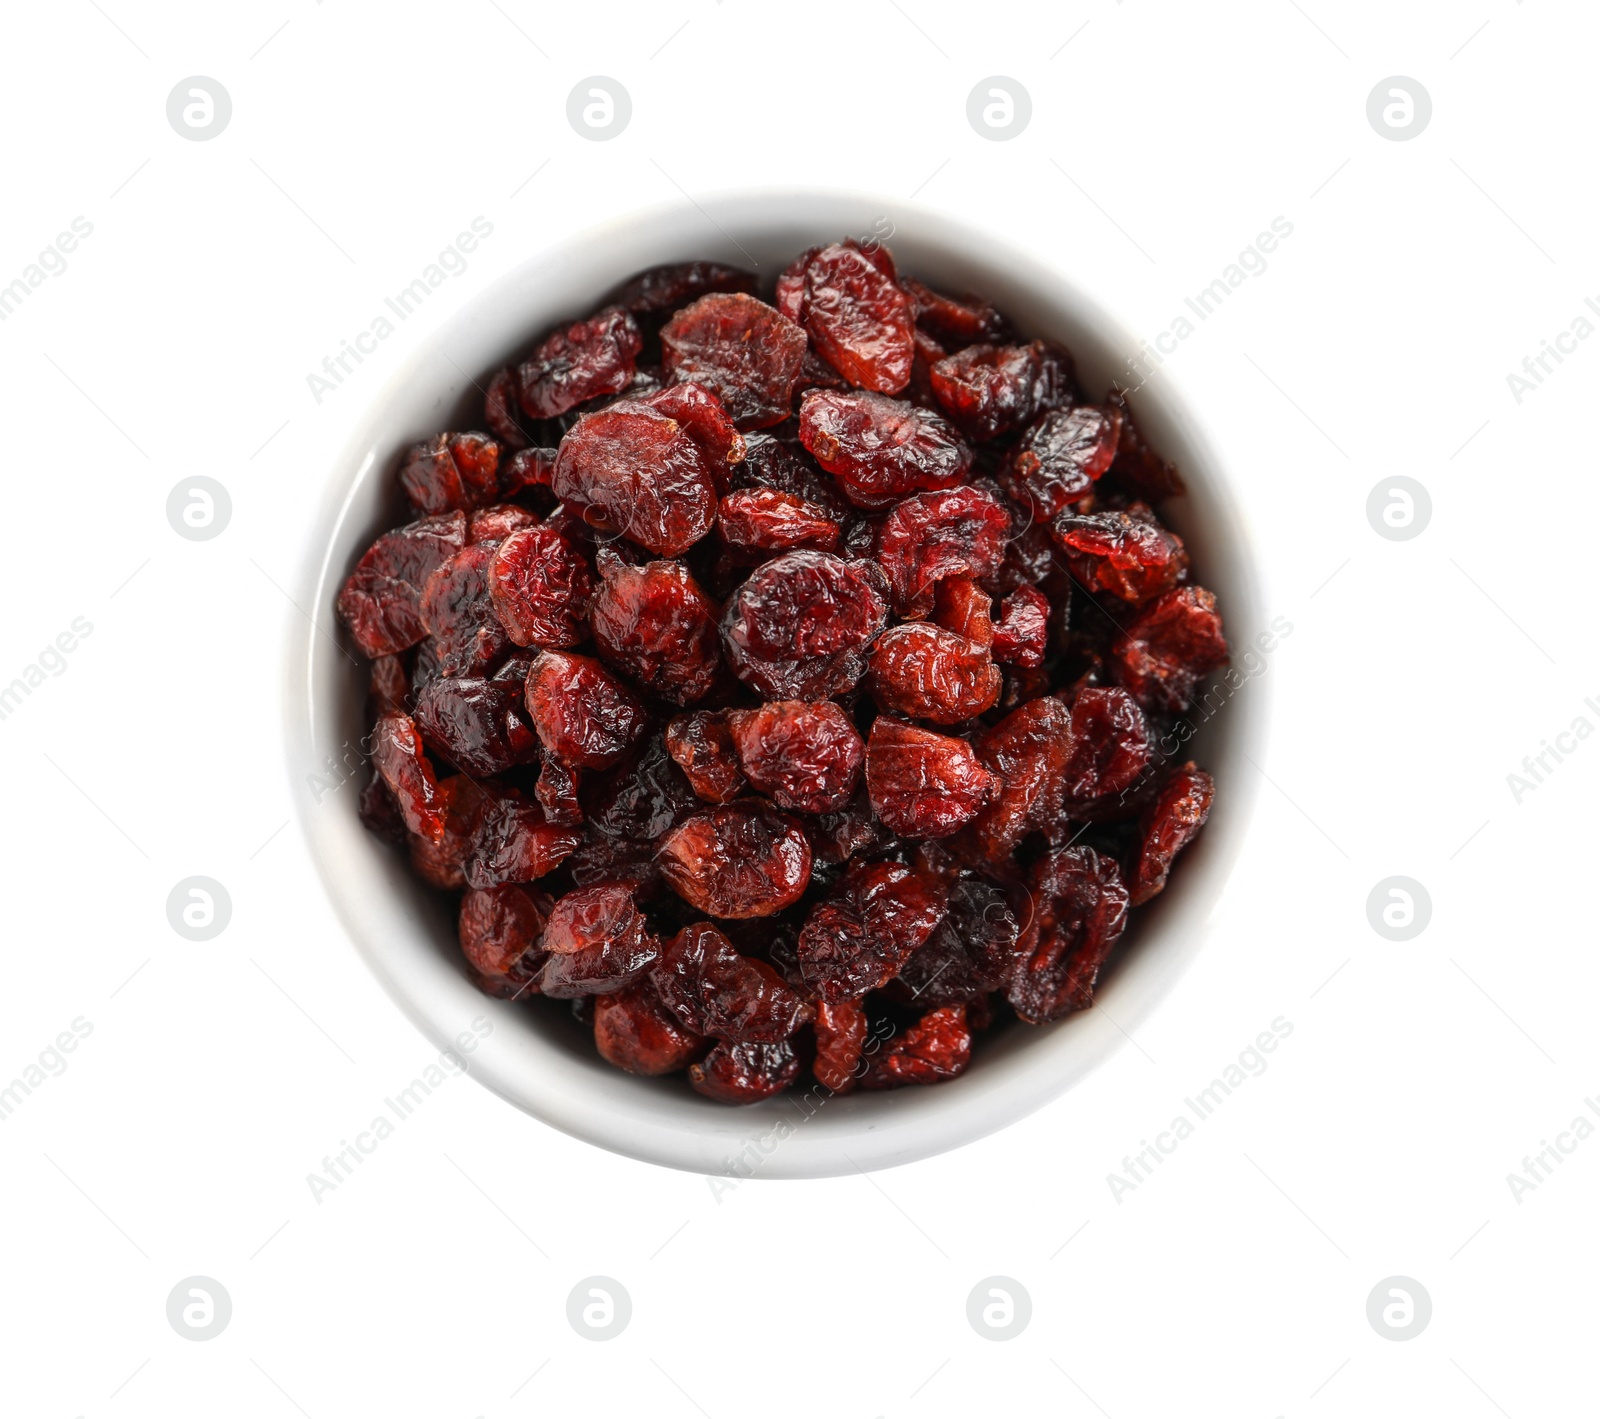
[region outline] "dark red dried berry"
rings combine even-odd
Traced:
[[[977,878],[963,878],[952,884],[948,914],[923,945],[907,961],[896,980],[889,985],[889,994],[900,1002],[930,1008],[953,1003],[975,1001],[1004,986],[1011,977],[1024,950],[1023,923],[1005,889]],[[1024,896],[1020,882],[1016,887],[1019,900]]]
[[[537,526],[514,531],[498,546],[489,565],[488,586],[494,609],[510,640],[517,645],[556,649],[578,645],[587,635],[587,611],[594,581],[588,562],[567,538],[550,526]]]
[[[1125,928],[1130,896],[1114,861],[1085,846],[1057,848],[1036,862],[1029,877],[1034,899],[1034,916],[1025,933],[1026,956],[1018,965],[1007,989],[1007,998],[1023,1021],[1040,1024],[1090,1006],[1097,974]]]
[[[658,314],[670,311],[711,292],[742,292],[753,295],[758,283],[754,275],[719,263],[699,261],[659,265],[638,273],[612,294],[609,304],[619,306],[635,314]]]
[[[856,1086],[868,1032],[868,1023],[865,1010],[860,1001],[852,999],[832,1003],[818,1002],[815,1008],[814,1029],[816,1041],[816,1053],[812,1068],[813,1075],[820,1085],[834,1094],[848,1093]]]
[[[631,315],[615,306],[547,336],[530,359],[517,369],[517,392],[521,409],[534,419],[552,419],[591,399],[626,391],[634,375],[635,359],[643,345],[639,329]]]
[[[813,258],[821,251],[822,247],[811,247],[800,253],[776,278],[775,305],[778,310],[797,324],[803,321],[805,297],[805,273]]]
[[[525,698],[528,715],[547,752],[572,768],[605,769],[617,764],[646,731],[648,716],[634,692],[593,658],[546,650],[534,660],[526,678]]]
[[[489,567],[498,548],[492,543],[469,544],[432,573],[423,589],[420,606],[422,624],[433,638],[439,669],[444,676],[483,674],[510,649],[510,642],[496,612],[489,588]]]
[[[882,572],[873,564],[819,552],[796,550],[758,567],[728,602],[722,625],[723,643],[730,666],[744,683],[765,698],[820,699],[849,690],[858,682],[866,666],[866,652],[887,619]]]
[[[892,395],[905,388],[910,378],[913,345],[910,301],[873,257],[860,249],[838,244],[818,251],[804,269],[803,321],[820,355],[854,386]]]
[[[556,496],[589,508],[598,521],[658,555],[676,556],[707,534],[713,524],[719,487],[728,466],[742,458],[743,443],[728,421],[729,439],[722,439],[714,415],[721,411],[713,396],[693,385],[675,386],[645,399],[621,399],[599,412],[583,416],[561,442],[551,484]]]
[[[809,390],[802,398],[798,431],[803,444],[826,470],[835,476],[851,501],[864,508],[882,508],[917,490],[943,489],[964,479],[972,463],[972,451],[946,420],[937,413],[876,394]]]
[[[798,1072],[799,1062],[788,1041],[776,1044],[720,1043],[703,1060],[688,1067],[689,1082],[696,1091],[719,1102],[734,1104],[753,1103],[778,1093],[792,1082]]]
[[[1047,408],[1063,396],[1062,381],[1071,386],[1070,364],[1063,372],[1055,355],[1042,341],[1024,345],[1001,346],[983,343],[970,345],[935,363],[930,370],[931,389],[942,410],[968,438],[983,442],[1013,431],[1029,423],[1042,408]]]
[[[1197,835],[1209,816],[1214,796],[1213,777],[1189,761],[1163,787],[1141,819],[1139,840],[1131,871],[1131,904],[1140,905],[1164,890],[1174,858]]]
[[[532,881],[552,871],[584,841],[581,832],[551,823],[540,805],[511,790],[496,790],[488,795],[463,864],[464,879],[475,888]]]
[[[682,706],[704,698],[716,681],[721,660],[718,624],[721,611],[680,562],[654,560],[642,566],[630,566],[604,551],[600,560],[602,584],[590,607],[590,622],[600,654],[615,669],[628,676],[652,694]]]
[[[807,702],[789,700],[771,702],[755,710],[735,710],[729,714],[729,725],[741,768],[753,788],[791,811],[819,814],[840,810],[854,795],[865,751],[859,733],[841,708],[831,701]]]
[[[682,1028],[648,986],[634,986],[618,993],[601,995],[594,999],[594,1035],[598,1053],[610,1064],[633,1074],[656,1076],[674,1073],[702,1054],[708,1044],[704,1038]]]
[[[914,317],[919,327],[951,348],[961,348],[975,343],[999,341],[1005,334],[1005,321],[989,302],[974,296],[951,297],[940,294],[912,277],[902,277],[900,283],[912,302]]]
[[[963,1004],[941,1006],[923,1016],[920,1021],[892,1039],[872,1056],[862,1083],[866,1089],[881,1089],[912,1085],[934,1084],[957,1076],[965,1071],[971,1059],[972,1037],[967,1020],[967,1007]]]
[[[1186,576],[1189,560],[1181,538],[1160,524],[1147,504],[1136,503],[1124,510],[1108,510],[1086,514],[1066,513],[1054,520],[1051,534],[1065,552],[1073,576],[1091,592],[1109,594],[1129,603],[1141,604],[1171,589]]]
[[[385,714],[378,719],[372,734],[372,759],[374,768],[393,795],[408,831],[432,842],[438,842],[444,832],[444,817],[438,802],[438,781],[424,750],[422,738],[413,719],[403,714]]]
[[[721,1040],[754,1043],[776,1043],[791,1036],[804,1020],[805,1004],[768,963],[741,955],[723,933],[707,921],[687,926],[665,945],[651,976],[652,986],[683,1028]]]
[[[538,740],[520,712],[523,700],[521,684],[507,681],[463,676],[436,679],[418,695],[413,716],[426,744],[465,773],[479,776],[496,774],[537,757]]]
[[[1177,587],[1146,606],[1112,645],[1111,658],[1117,678],[1147,710],[1186,711],[1202,678],[1227,662],[1228,650],[1214,596],[1202,587]]]
[[[881,709],[943,725],[960,724],[995,705],[1002,686],[1001,673],[984,647],[948,630],[923,622],[907,622],[885,631],[874,643],[869,662],[868,687]]]
[[[746,459],[733,470],[733,484],[739,489],[776,490],[823,510],[824,514],[842,525],[853,517],[853,508],[835,479],[824,472],[806,453],[797,440],[781,439],[769,434],[756,433],[746,437]]]
[[[1106,404],[1121,414],[1121,429],[1114,460],[1109,471],[1113,484],[1135,497],[1151,502],[1158,502],[1185,492],[1184,483],[1172,464],[1160,458],[1148,445],[1136,425],[1125,391],[1114,389],[1107,394]]]
[[[718,397],[739,429],[756,429],[776,424],[789,417],[795,385],[807,346],[805,333],[794,321],[748,294],[709,294],[677,312],[661,331],[664,369],[674,382],[695,382]]]
[[[978,738],[974,746],[981,761],[1001,778],[1000,796],[972,823],[972,843],[982,858],[995,864],[1005,860],[1029,831],[1053,832],[1061,822],[1065,788],[1064,773],[1074,744],[1069,708],[1055,697],[1043,696],[1023,704]]]
[[[1002,603],[1001,618],[995,623],[992,653],[997,661],[1028,669],[1039,667],[1043,663],[1048,643],[1050,603],[1045,596],[1029,584],[1015,589]]]
[[[561,898],[551,910],[541,945],[549,954],[539,977],[540,992],[558,999],[613,993],[644,980],[659,956],[659,945],[625,885],[613,883],[578,889]]]
[[[463,774],[439,780],[437,800],[445,829],[437,842],[415,835],[408,835],[407,846],[413,870],[429,884],[445,891],[459,891],[467,885],[465,865],[471,854],[481,822],[491,802],[490,796],[472,779]]]
[[[475,984],[489,995],[512,1000],[537,993],[537,977],[547,955],[540,945],[551,903],[547,897],[514,883],[482,889],[468,888],[462,899],[458,921],[458,938]]]
[[[994,644],[996,629],[992,616],[994,604],[988,592],[969,576],[953,576],[939,581],[935,584],[933,618],[935,624],[959,635],[981,647],[988,648]]]
[[[933,875],[890,862],[852,865],[834,892],[814,907],[800,933],[796,950],[803,978],[819,999],[829,1003],[860,996],[890,981],[914,950],[921,946],[946,913],[947,895],[945,884]]]
[[[535,788],[535,796],[549,822],[564,827],[580,827],[585,822],[579,795],[579,783],[578,772],[555,759],[546,757],[541,765]]]
[[[1040,521],[1049,521],[1093,493],[1096,481],[1108,471],[1115,455],[1122,424],[1120,414],[1114,407],[1079,406],[1046,412],[1023,433],[1000,478],[1008,493],[1018,502],[1030,508]]]
[[[381,535],[365,553],[339,594],[335,610],[363,653],[370,658],[402,651],[422,640],[427,633],[420,612],[422,589],[432,574],[466,545],[467,521],[461,512],[422,519]]]
[[[694,813],[662,840],[657,853],[660,870],[671,888],[697,909],[715,917],[731,919],[771,916],[795,903],[804,892],[810,877],[813,856],[805,833],[793,818],[759,804],[737,804]]]
[[[549,486],[552,480],[558,449],[539,447],[520,450],[503,463],[500,472],[501,495],[513,495],[530,488]]]
[[[841,540],[841,525],[822,507],[773,488],[747,488],[734,491],[721,499],[717,513],[717,526],[729,550],[750,558],[804,548],[830,552],[837,551]]]
[[[874,722],[867,745],[866,778],[873,811],[894,832],[905,838],[935,838],[950,835],[971,820],[1000,790],[1000,779],[982,765],[967,742],[934,733],[881,714]]]
[[[718,805],[729,803],[749,790],[740,768],[726,712],[701,711],[675,717],[668,723],[665,733],[666,748],[700,799]]]
[[[904,616],[925,616],[933,609],[935,584],[953,575],[988,580],[998,572],[1010,531],[1010,516],[997,497],[985,489],[970,485],[941,491],[924,492],[904,499],[890,511],[879,529],[877,558],[889,579],[896,609]]]
[[[468,541],[474,543],[500,543],[517,531],[535,526],[538,519],[526,509],[514,504],[497,503],[472,511],[468,521]]]
[[[505,451],[513,453],[529,448],[530,441],[517,416],[517,402],[516,381],[513,371],[508,368],[497,371],[491,378],[485,390],[485,422]]]
[[[413,507],[422,514],[440,514],[459,509],[470,509],[492,502],[498,490],[499,445],[483,433],[440,434],[434,440],[412,447],[400,472],[400,483]]]
[[[374,718],[386,713],[406,713],[410,691],[409,683],[404,664],[399,655],[386,653],[373,660],[369,670],[367,705],[369,717]]]
[[[1137,703],[1125,689],[1087,687],[1078,692],[1070,709],[1072,748],[1065,770],[1066,810],[1069,816],[1105,817],[1117,815],[1117,798],[1135,785],[1150,763],[1152,751],[1147,720]]]

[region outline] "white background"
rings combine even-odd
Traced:
[[[1593,6],[1544,0],[1424,4],[1071,0],[1055,6],[670,0],[653,5],[200,3],[76,0],[8,10],[0,119],[8,136],[1,284],[81,215],[94,233],[0,328],[9,521],[0,683],[83,615],[94,631],[0,728],[8,803],[6,980],[0,994],[0,1081],[22,1070],[80,1015],[94,1032],[0,1127],[5,1228],[0,1409],[23,1416],[684,1414],[1305,1416],[1591,1412],[1597,1140],[1518,1202],[1505,1179],[1600,1094],[1591,885],[1598,742],[1589,740],[1517,804],[1505,776],[1600,697],[1591,587],[1597,505],[1591,410],[1600,341],[1589,341],[1518,404],[1505,377],[1597,298]],[[547,1130],[467,1080],[453,1080],[320,1206],[305,1182],[432,1054],[343,940],[293,826],[277,682],[320,485],[344,430],[432,322],[534,250],[631,207],[788,178],[911,196],[1043,254],[1152,336],[1278,215],[1294,234],[1162,370],[1206,416],[1262,534],[1270,609],[1295,625],[1268,672],[1277,710],[1257,816],[1214,947],[1108,1067],[1027,1122],[951,1155],[868,1178],[736,1187],[622,1160]],[[478,214],[495,225],[464,273],[319,407],[305,379]],[[1294,1034],[1152,1178],[1116,1201],[1105,1179],[1279,1015]],[[634,118],[615,142],[584,142],[564,118],[568,90],[593,73],[627,86]],[[1387,142],[1366,121],[1367,93],[1387,75],[1412,75],[1432,94],[1432,123],[1413,141]],[[233,921],[216,941],[189,943],[167,925],[167,892],[192,873],[226,884]],[[165,521],[168,490],[203,473],[230,490],[233,520],[215,541],[183,541]],[[234,117],[214,141],[184,142],[164,116],[168,91],[195,73],[227,86]],[[983,141],[964,114],[972,85],[999,73],[1029,89],[1034,117],[1015,141]],[[1366,522],[1368,490],[1399,473],[1429,488],[1433,520],[1414,541],[1385,541]],[[1394,944],[1368,926],[1367,893],[1393,873],[1425,883],[1434,911],[1425,933]],[[168,1326],[167,1292],[195,1273],[220,1280],[234,1302],[229,1328],[200,1345]],[[1015,1341],[981,1339],[964,1314],[973,1283],[999,1273],[1027,1288],[1033,1321]],[[604,1346],[568,1327],[567,1292],[594,1273],[628,1288],[633,1322]],[[1367,1293],[1395,1273],[1420,1281],[1434,1304],[1426,1332],[1396,1344],[1367,1323]]]

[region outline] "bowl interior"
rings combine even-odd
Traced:
[[[706,200],[693,207],[644,213],[530,258],[441,324],[374,400],[332,474],[301,592],[313,620],[298,622],[288,678],[288,754],[301,821],[331,899],[356,945],[391,995],[441,1050],[464,1035],[476,1045],[464,1061],[474,1076],[528,1113],[573,1135],[635,1158],[709,1174],[825,1176],[904,1163],[971,1141],[1028,1113],[1073,1084],[1115,1049],[1197,956],[1245,828],[1256,785],[1242,755],[1265,734],[1266,685],[1253,677],[1231,692],[1179,752],[1213,771],[1220,787],[1212,819],[1160,898],[1142,910],[1098,991],[1099,1008],[1039,1028],[1012,1025],[987,1035],[967,1075],[938,1087],[836,1097],[797,1090],[753,1106],[732,1108],[700,1098],[678,1078],[644,1080],[606,1065],[565,1011],[546,1002],[511,1006],[482,996],[464,976],[449,905],[411,874],[403,855],[367,834],[356,815],[366,670],[345,648],[331,609],[339,586],[372,538],[402,518],[394,473],[404,447],[448,427],[481,426],[481,382],[544,329],[592,310],[606,291],[641,267],[701,257],[756,268],[767,285],[799,250],[852,235],[887,240],[901,268],[944,290],[981,292],[1029,334],[1056,338],[1072,350],[1090,393],[1130,381],[1125,362],[1138,345],[1061,271],[1007,248],[992,235],[882,198],[788,191]],[[1201,428],[1162,378],[1136,392],[1132,405],[1150,443],[1179,466],[1189,490],[1162,510],[1189,545],[1200,581],[1215,592],[1236,647],[1265,626],[1247,528]]]

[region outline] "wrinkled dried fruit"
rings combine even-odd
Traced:
[[[779,1092],[790,1084],[798,1073],[799,1063],[791,1044],[785,1042],[776,1044],[719,1043],[704,1059],[688,1067],[689,1083],[697,1092],[722,1103],[739,1104],[756,1102]]]
[[[1072,748],[1065,770],[1067,815],[1105,817],[1108,810],[1115,815],[1117,797],[1132,787],[1146,770],[1152,755],[1148,723],[1137,702],[1124,689],[1087,687],[1076,695],[1070,709]]]
[[[690,904],[712,916],[735,919],[773,915],[799,900],[810,878],[812,854],[804,832],[794,818],[758,805],[737,804],[695,813],[664,838],[658,850],[660,868],[669,885]]]
[[[458,922],[458,939],[476,984],[489,995],[515,1000],[537,991],[537,977],[546,957],[541,942],[550,906],[548,899],[517,884],[506,884],[485,889],[469,888],[462,898]]]
[[[999,340],[1005,334],[1005,321],[990,303],[976,296],[951,297],[938,293],[912,277],[904,277],[900,283],[912,302],[915,322],[936,339],[955,349],[976,343]]]
[[[637,314],[657,314],[673,310],[699,297],[712,292],[742,292],[753,295],[758,283],[754,275],[719,263],[699,261],[660,265],[639,273],[614,292],[609,303]]]
[[[542,762],[535,789],[535,796],[550,823],[565,827],[581,827],[584,820],[579,794],[578,772],[553,758],[547,758]]]
[[[442,890],[457,891],[467,886],[465,866],[476,840],[477,833],[491,800],[488,794],[465,774],[439,780],[436,803],[444,824],[442,835],[435,841],[418,835],[408,835],[406,843],[413,868],[425,881]]]
[[[962,481],[972,464],[972,451],[948,422],[937,413],[876,394],[810,390],[802,397],[799,424],[800,440],[822,467],[835,476],[851,501],[863,508],[882,508],[915,491],[943,488]]]
[[[910,1084],[931,1084],[955,1077],[966,1070],[971,1058],[972,1036],[967,1021],[967,1008],[963,1003],[939,1007],[923,1016],[919,1022],[894,1038],[872,1056],[862,1084],[866,1089],[884,1089]]]
[[[1001,479],[1009,496],[1030,509],[1040,521],[1049,521],[1092,493],[1097,480],[1109,470],[1116,452],[1122,423],[1117,409],[1084,405],[1046,412],[1023,433]]]
[[[1027,669],[1036,668],[1043,664],[1048,643],[1050,605],[1048,599],[1032,586],[1024,585],[1016,589],[1002,601],[1001,616],[994,626],[992,653],[995,660]]]
[[[1084,514],[1063,514],[1052,524],[1052,535],[1066,553],[1073,577],[1092,592],[1104,592],[1134,604],[1144,603],[1172,588],[1185,577],[1189,563],[1182,540],[1159,523],[1147,505],[1137,503],[1128,508]]]
[[[374,767],[394,797],[408,831],[436,843],[444,833],[444,819],[437,801],[438,783],[432,766],[427,758],[420,733],[412,719],[403,714],[384,714],[374,727],[372,756]]]
[[[440,671],[446,676],[483,674],[511,648],[508,637],[495,611],[489,588],[489,567],[497,548],[490,543],[469,544],[432,573],[423,589],[420,606],[422,623],[433,640]]]
[[[697,796],[704,801],[719,805],[729,803],[749,790],[740,768],[726,713],[701,711],[676,717],[668,723],[665,733],[666,748],[685,775]]]
[[[721,659],[718,623],[721,611],[680,562],[657,560],[636,568],[602,552],[601,563],[602,584],[590,607],[590,623],[603,659],[651,693],[680,706],[702,699],[715,683]]]
[[[774,488],[752,488],[736,490],[720,500],[716,521],[725,544],[736,553],[757,558],[764,553],[779,553],[801,548],[835,552],[841,542],[841,526],[823,507]]]
[[[548,955],[538,982],[542,993],[557,998],[613,993],[644,979],[659,956],[659,944],[625,886],[615,883],[580,889],[563,896],[550,911],[542,943]]]
[[[906,838],[935,838],[950,835],[972,819],[1000,790],[1000,779],[981,764],[969,744],[881,715],[874,722],[867,745],[866,778],[873,812],[894,832]]]
[[[998,573],[1010,529],[1010,516],[995,495],[979,487],[967,486],[909,496],[893,508],[879,528],[877,559],[888,577],[897,611],[903,616],[925,616],[933,609],[935,584],[954,575],[986,580]]]
[[[630,1073],[651,1076],[670,1074],[684,1067],[706,1050],[707,1040],[683,1028],[648,986],[635,986],[618,993],[595,997],[593,1023],[596,1049],[607,1062]]]
[[[803,978],[820,1000],[830,1003],[861,996],[889,982],[916,948],[920,947],[946,913],[947,894],[944,882],[927,873],[892,862],[853,865],[832,894],[813,908],[799,936],[796,950]]]
[[[506,681],[463,676],[436,679],[418,695],[413,716],[426,744],[463,772],[477,776],[496,774],[537,757],[538,740],[520,712],[523,701],[521,684]]]
[[[594,580],[587,560],[567,538],[550,526],[536,526],[514,531],[501,542],[489,563],[488,584],[493,607],[510,640],[516,645],[558,649],[578,645],[587,635],[586,615]]]
[[[605,769],[615,765],[644,734],[648,720],[642,703],[630,689],[593,658],[556,651],[543,651],[533,662],[526,677],[525,698],[528,715],[547,752],[573,768]]]
[[[868,684],[875,701],[885,710],[943,725],[959,724],[993,707],[1001,691],[1001,673],[989,657],[988,649],[940,627],[921,622],[907,622],[884,631],[875,641],[869,661]]]
[[[1040,340],[1027,345],[1007,346],[972,344],[933,364],[930,370],[931,389],[943,412],[967,437],[982,442],[1016,430],[1031,421],[1039,411],[1069,400],[1073,379],[1070,361],[1063,361],[1059,352]]]
[[[757,429],[779,423],[789,416],[794,388],[806,349],[806,334],[794,321],[752,296],[737,293],[707,295],[674,314],[661,331],[664,369],[674,381],[696,383],[718,397],[739,429]]]
[[[337,598],[336,612],[367,657],[398,653],[419,642],[428,634],[421,617],[422,590],[432,574],[466,546],[466,518],[459,512],[413,522],[380,536],[362,557]]]
[[[777,1043],[790,1037],[803,1021],[804,1002],[766,962],[741,955],[718,928],[703,921],[685,928],[665,945],[650,978],[655,991],[683,1028],[718,1040],[752,1043]]]
[[[1117,678],[1146,709],[1178,713],[1187,709],[1202,678],[1227,662],[1228,650],[1213,594],[1199,587],[1180,587],[1165,594],[1145,607],[1112,646],[1112,662]]]
[[[563,414],[587,400],[624,391],[633,379],[636,358],[643,344],[637,324],[625,310],[611,308],[549,335],[517,372],[517,394],[522,410],[533,419],[551,419]]]
[[[476,508],[494,500],[498,486],[499,445],[483,433],[440,434],[433,441],[412,447],[400,472],[401,485],[413,507],[422,514],[441,514],[454,510]]]
[[[1174,858],[1198,833],[1208,818],[1214,796],[1213,777],[1189,761],[1163,787],[1141,820],[1139,842],[1131,870],[1131,905],[1140,905],[1164,890]]]
[[[554,870],[583,840],[580,832],[551,823],[538,803],[529,801],[513,790],[501,790],[490,798],[481,815],[463,865],[465,880],[476,888],[532,881]]]
[[[765,698],[819,699],[852,689],[866,668],[866,651],[888,618],[882,573],[871,563],[814,551],[796,551],[777,558],[756,569],[728,602],[722,625],[723,642],[730,666],[744,683]]]
[[[810,703],[790,700],[769,703],[756,710],[735,710],[729,716],[730,730],[743,773],[755,790],[772,798],[779,806],[794,811],[819,814],[841,809],[854,795],[865,751],[860,735],[842,709],[831,701]]]
[[[889,990],[896,1000],[928,1008],[983,999],[991,991],[1002,988],[1011,977],[1024,949],[1023,924],[1006,892],[996,884],[976,878],[962,878],[951,886],[948,914],[922,946],[912,954]]]
[[[818,251],[804,269],[803,321],[820,355],[854,386],[892,395],[905,388],[910,378],[913,345],[911,306],[907,297],[870,254],[848,245],[833,245]]]
[[[1025,1021],[1040,1024],[1090,1006],[1097,974],[1125,928],[1130,894],[1113,860],[1083,846],[1058,848],[1036,861],[1030,876],[1036,910],[1025,936],[1026,953],[1007,987],[1007,999]]]
[[[999,796],[972,825],[972,839],[979,854],[990,863],[1002,862],[1031,830],[1050,834],[1060,824],[1065,789],[1064,772],[1074,743],[1068,706],[1048,694],[1021,705],[975,741],[977,756],[1002,780]]]
[[[965,638],[981,647],[990,648],[994,644],[996,628],[993,618],[993,601],[988,592],[970,577],[955,576],[941,580],[936,584],[932,619],[934,623]]]
[[[865,1011],[859,1000],[845,1000],[830,1004],[819,1001],[815,1007],[814,1028],[816,1047],[813,1075],[821,1086],[834,1094],[848,1093],[856,1086],[868,1033],[868,1023]]]
[[[1185,486],[1175,467],[1155,454],[1145,441],[1134,420],[1125,391],[1114,389],[1107,393],[1106,404],[1121,414],[1121,428],[1115,456],[1109,471],[1112,483],[1136,497],[1153,503],[1184,493]]]

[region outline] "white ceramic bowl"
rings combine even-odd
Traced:
[[[767,283],[806,246],[885,233],[901,268],[944,290],[981,292],[1029,334],[1058,338],[1076,354],[1081,380],[1096,395],[1120,375],[1138,343],[1085,294],[1093,270],[1072,270],[1070,257],[1048,266],[1009,248],[994,233],[878,197],[790,190],[708,199],[697,206],[642,212],[535,255],[453,315],[375,397],[355,437],[332,470],[300,601],[317,620],[298,629],[290,663],[288,755],[303,828],[336,910],[374,974],[434,1045],[443,1050],[479,1016],[493,1026],[467,1061],[472,1074],[511,1103],[569,1134],[634,1158],[708,1174],[815,1178],[903,1164],[973,1141],[1031,1112],[1071,1087],[1124,1042],[1200,952],[1248,821],[1257,775],[1243,756],[1261,749],[1267,714],[1264,679],[1252,679],[1199,731],[1189,752],[1216,775],[1219,793],[1209,826],[1181,861],[1168,891],[1143,910],[1098,991],[1099,1007],[1041,1028],[1012,1025],[982,1040],[967,1075],[936,1087],[850,1095],[825,1101],[797,1090],[750,1107],[727,1107],[693,1094],[682,1078],[635,1078],[604,1063],[565,1009],[545,1002],[511,1005],[485,998],[466,980],[447,903],[410,873],[402,855],[368,834],[357,820],[354,785],[314,803],[305,778],[328,758],[345,759],[362,738],[365,676],[340,649],[332,605],[343,579],[374,535],[399,520],[395,460],[405,446],[448,427],[481,426],[481,397],[473,385],[546,328],[586,313],[618,282],[646,266],[693,257],[756,265]],[[1160,379],[1134,396],[1135,413],[1153,446],[1178,464],[1190,491],[1166,507],[1235,637],[1265,626],[1246,523],[1198,421]]]

